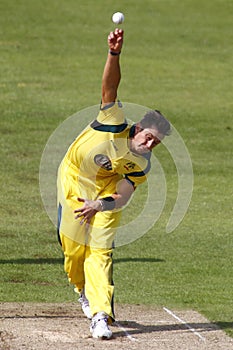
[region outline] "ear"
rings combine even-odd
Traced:
[[[141,123],[137,123],[136,125],[135,123],[135,134],[133,135],[135,135],[142,131],[143,130],[140,124]]]

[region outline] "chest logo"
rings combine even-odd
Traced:
[[[94,157],[94,161],[96,165],[104,169],[110,171],[108,170],[112,170],[112,166],[110,158],[107,156],[102,154],[98,154]]]
[[[135,163],[131,162],[127,162],[124,166],[124,167],[127,171],[131,170],[135,168]]]

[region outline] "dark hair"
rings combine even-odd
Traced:
[[[143,129],[147,128],[156,127],[156,128],[159,132],[160,133],[164,135],[170,135],[171,131],[171,126],[168,120],[162,115],[160,111],[156,110],[151,110],[147,112],[139,123],[142,128]]]

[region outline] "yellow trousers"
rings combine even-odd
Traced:
[[[114,287],[112,277],[112,249],[92,248],[94,247],[82,245],[70,239],[60,232],[60,236],[63,252],[64,250],[64,268],[69,280],[80,293],[85,286],[85,294],[89,302],[90,308],[93,315],[101,311],[105,312],[107,314],[114,320],[113,297]]]

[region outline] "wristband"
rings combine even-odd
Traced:
[[[109,53],[113,56],[119,56],[121,54],[121,50],[120,52],[116,52],[109,50]]]
[[[101,209],[103,209],[100,211],[104,211],[113,210],[115,207],[115,201],[113,197],[109,196],[110,197],[106,197],[102,198],[99,200],[101,205]]]

